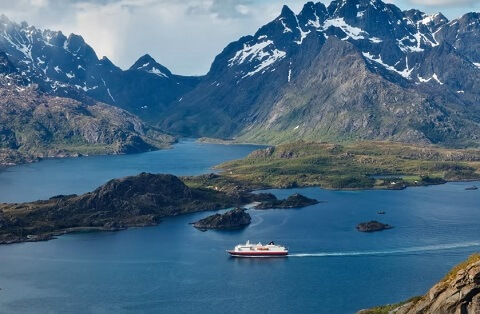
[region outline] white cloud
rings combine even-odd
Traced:
[[[469,5],[473,6],[477,4],[478,4],[478,0],[408,0],[408,2],[415,5],[432,6],[450,6]]]

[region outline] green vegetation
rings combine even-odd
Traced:
[[[190,178],[186,180],[189,185],[197,185],[208,186],[219,189],[228,188],[253,188],[266,187],[285,188],[301,186],[319,186],[332,189],[402,189],[408,186],[416,186],[440,184],[450,181],[471,180],[480,180],[480,149],[468,149],[460,150],[440,148],[435,146],[420,146],[407,144],[387,142],[362,142],[346,144],[335,144],[300,141],[256,151],[244,159],[230,162],[217,166],[223,171],[220,176],[208,179],[204,178]]]
[[[119,154],[149,151],[169,147],[176,139],[159,130],[144,123],[134,116],[117,108],[99,103],[87,104],[66,98],[53,97],[39,93],[34,89],[26,89],[21,94],[12,86],[2,88],[2,97],[0,97],[0,164],[9,165],[35,161],[44,157],[60,157],[101,154]]]
[[[470,265],[479,261],[480,261],[480,254],[478,253],[474,253],[476,254],[471,255],[467,260],[457,265],[442,279],[441,283],[445,285],[451,282],[452,279],[454,279],[458,272],[465,269]]]
[[[415,304],[423,298],[420,296],[416,296],[406,301],[394,304],[387,305],[375,307],[367,310],[363,310],[358,313],[363,314],[387,314],[396,309],[407,304],[415,305],[413,304]]]
[[[148,226],[160,223],[163,218],[200,211],[215,210],[232,207],[263,200],[264,196],[251,193],[227,193],[210,189],[196,189],[187,187],[180,179],[172,175],[152,174],[143,173],[135,176],[112,180],[91,192],[80,195],[55,196],[47,200],[18,204],[0,204],[0,244],[14,243],[18,242],[47,240],[57,235],[85,230],[102,230],[113,231],[135,226]]]

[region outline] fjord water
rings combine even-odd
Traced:
[[[199,231],[187,224],[212,213],[204,212],[167,219],[158,226],[114,232],[70,234],[48,242],[15,244],[0,247],[0,312],[13,313],[89,312],[188,313],[262,312],[279,313],[352,313],[362,308],[401,300],[424,293],[454,265],[480,249],[480,191],[464,191],[471,183],[451,183],[446,185],[408,189],[403,191],[330,191],[313,188],[270,191],[282,198],[296,192],[327,202],[301,209],[257,211],[249,210],[253,223],[242,231]],[[169,163],[161,154],[171,154],[173,166],[163,168],[182,174],[208,172],[208,168],[223,156],[237,158],[248,153],[254,147],[217,146],[186,142],[169,151],[159,152],[157,157],[136,156],[137,160],[144,160],[146,167],[134,171],[162,169],[152,164],[157,160]],[[115,166],[117,156],[98,158],[98,166],[81,164],[93,162],[88,158],[53,162],[41,173],[58,172],[67,173],[81,167],[103,173],[82,173],[84,177],[94,176],[99,181],[129,173],[127,160]],[[256,241],[275,241],[290,247],[291,256],[287,258],[265,259],[237,259],[228,257],[225,250],[247,240]],[[354,230],[357,223],[373,219],[392,224],[394,229],[378,233],[364,234]],[[23,179],[15,182],[12,176],[9,184],[28,192]],[[53,176],[45,189],[54,189],[54,194],[60,193]],[[189,156],[181,156],[182,145],[188,146]],[[378,215],[377,211],[386,211],[386,215]],[[69,181],[58,180],[60,186]],[[186,159],[185,169],[180,165]],[[40,167],[41,163],[27,167]],[[117,167],[118,175],[111,171]]]
[[[225,161],[242,158],[252,151],[262,147],[254,145],[220,145],[199,143],[192,139],[185,139],[174,145],[174,149],[155,151],[141,154],[98,156],[75,158],[63,158],[47,159],[39,163],[21,165],[7,168],[0,172],[0,202],[23,202],[44,199],[57,195],[79,194],[91,191],[111,179],[137,174],[141,172],[164,173],[179,175],[195,175],[204,173],[213,172],[210,168]]]

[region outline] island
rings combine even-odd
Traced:
[[[207,217],[198,221],[193,224],[194,227],[200,229],[217,229],[221,230],[232,229],[236,229],[244,227],[250,224],[251,220],[251,216],[242,208],[237,208],[227,212],[223,214],[215,214]]]
[[[92,230],[114,231],[132,227],[157,225],[164,218],[177,215],[202,211],[224,209],[264,200],[263,196],[241,191],[224,192],[211,189],[189,187],[177,177],[172,175],[141,173],[140,175],[111,180],[94,191],[80,195],[58,195],[47,200],[18,204],[0,204],[0,244],[6,244],[20,242],[49,240],[58,235],[73,232]]]
[[[264,202],[262,202],[254,207],[254,209],[269,209],[276,208],[280,209],[295,208],[299,208],[317,204],[321,202],[314,199],[311,199],[300,194],[297,193],[290,196],[284,200],[278,200],[275,196],[275,199]]]
[[[391,229],[394,227],[388,224],[384,224],[377,221],[369,221],[371,222],[366,222],[358,224],[356,227],[357,230],[361,232],[374,232],[386,230]]]
[[[453,181],[471,181],[480,180],[480,149],[460,149],[444,148],[432,145],[418,145],[402,143],[384,142],[370,142],[334,143],[297,141],[255,151],[245,158],[220,164],[216,169],[223,170],[217,179],[209,183],[222,188],[233,185],[246,187],[252,189],[309,187],[318,186],[327,189],[349,190],[366,189],[380,189],[395,190],[422,186],[442,184]],[[386,177],[376,177],[387,173],[392,176]]]
[[[409,144],[382,142],[364,142],[337,144],[299,141],[255,151],[243,159],[225,163],[217,167],[220,173],[181,177],[147,174],[113,180],[91,192],[80,195],[61,196],[45,200],[20,204],[0,204],[0,243],[48,240],[60,234],[85,230],[120,230],[130,227],[155,225],[167,217],[194,212],[224,209],[259,202],[258,209],[273,208],[292,208],[310,205],[319,202],[300,195],[293,195],[285,200],[280,201],[271,193],[254,193],[254,191],[276,188],[313,187],[348,190],[357,189],[394,189],[399,186],[403,187],[439,184],[451,181],[480,179],[480,149],[449,149],[432,146],[417,146]],[[358,225],[357,229],[362,232],[375,232],[393,227],[374,221]],[[371,176],[386,173],[400,176],[397,178],[376,178]]]

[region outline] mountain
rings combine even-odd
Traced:
[[[412,298],[412,299],[398,304],[383,306],[367,310],[360,311],[359,314],[392,313],[405,314],[428,313],[439,313],[452,314],[457,313],[472,314],[480,312],[480,254],[474,254],[465,261],[454,268],[424,296]]]
[[[0,52],[0,164],[14,164],[35,161],[42,157],[54,157],[77,156],[83,154],[116,154],[142,152],[167,147],[176,140],[159,130],[148,125],[132,114],[119,108],[91,100],[78,101],[70,98],[49,95],[42,92],[37,84],[28,82],[24,75],[18,72],[5,53]]]
[[[299,139],[314,140],[389,140],[420,143],[434,143],[449,146],[479,145],[480,141],[480,15],[473,12],[451,22],[443,14],[428,15],[417,10],[402,11],[394,5],[377,0],[335,0],[327,7],[321,3],[307,2],[298,15],[285,6],[275,20],[260,28],[253,36],[245,36],[227,46],[215,59],[209,72],[196,87],[170,106],[164,115],[161,125],[170,131],[186,136],[202,136],[222,138],[234,138],[246,142],[277,143]]]
[[[92,47],[87,44],[81,36],[72,34],[67,37],[61,32],[38,29],[23,22],[18,24],[11,21],[4,14],[0,18],[0,51],[5,52],[11,62],[26,81],[37,84],[40,90],[51,95],[71,98],[81,100],[88,98],[125,109],[151,122],[161,113],[166,105],[179,98],[198,84],[200,77],[187,77],[175,75],[159,64],[148,55],[142,57],[129,69],[125,71],[116,66],[106,57],[99,59]]]

